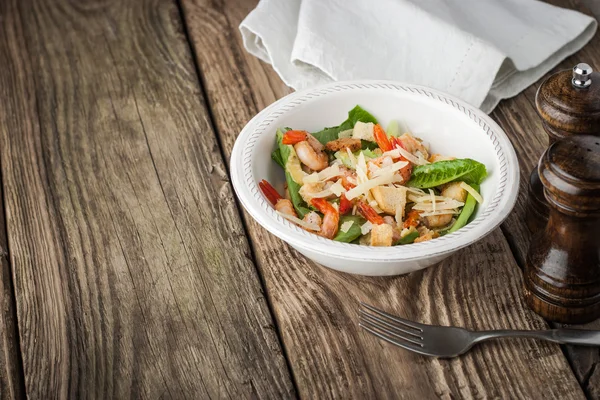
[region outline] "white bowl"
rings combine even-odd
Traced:
[[[256,221],[273,234],[286,242],[307,257],[322,265],[341,271],[370,276],[403,274],[430,266],[484,237],[501,224],[515,204],[519,186],[519,167],[515,151],[503,130],[483,112],[449,95],[421,86],[385,81],[353,81],[334,83],[290,94],[269,106],[250,121],[237,138],[231,157],[231,175],[234,188],[243,206]],[[478,207],[473,221],[458,231],[430,241],[408,245],[388,247],[375,247],[336,242],[307,232],[279,216],[258,188],[259,180],[266,179],[282,193],[285,178],[282,169],[272,161],[270,156],[275,147],[275,131],[280,127],[316,131],[325,127],[338,125],[347,118],[347,112],[358,104],[373,114],[384,128],[393,118],[407,126],[414,135],[430,143],[432,152],[463,158],[472,158],[487,165],[488,175],[480,188],[485,202]]]

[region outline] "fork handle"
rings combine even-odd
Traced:
[[[540,339],[563,344],[569,344],[587,346],[600,346],[600,331],[594,330],[585,330],[560,328],[558,329],[530,331],[522,330],[501,330],[485,331],[471,332],[474,336],[474,342],[478,342],[496,338],[509,337],[519,337]]]

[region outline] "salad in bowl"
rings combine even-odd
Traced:
[[[400,246],[432,240],[461,229],[469,223],[478,204],[484,203],[479,191],[480,185],[487,175],[485,164],[469,158],[457,158],[436,147],[436,143],[427,143],[400,126],[404,125],[393,119],[384,129],[370,112],[357,105],[349,111],[347,120],[337,126],[310,133],[300,129],[281,128],[276,131],[275,149],[270,157],[285,173],[285,185],[279,191],[265,179],[260,181],[259,188],[280,216],[309,232],[334,241],[373,246]]]

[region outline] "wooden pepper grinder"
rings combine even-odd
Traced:
[[[548,320],[566,323],[585,323],[600,317],[600,137],[588,135],[575,135],[552,144],[541,157],[538,168],[539,175],[549,207],[549,218],[544,228],[534,236],[527,255],[525,271],[525,297],[528,305],[539,314]]]
[[[579,63],[571,70],[561,71],[551,76],[540,86],[536,95],[536,109],[542,120],[544,128],[548,135],[550,144],[565,137],[578,134],[600,135],[600,74],[593,71],[589,64]],[[547,222],[549,209],[545,198],[542,184],[538,175],[537,167],[531,172],[530,181],[527,220],[527,225],[532,232],[536,232],[544,228]]]

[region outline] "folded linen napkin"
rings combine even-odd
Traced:
[[[245,47],[250,53],[271,64],[286,84],[297,90],[330,81],[360,79],[386,79],[426,85],[452,94],[490,113],[501,99],[514,96],[537,80],[561,61],[584,46],[594,34],[598,25],[594,19],[578,12],[556,7],[534,0],[262,0],[240,25]]]

